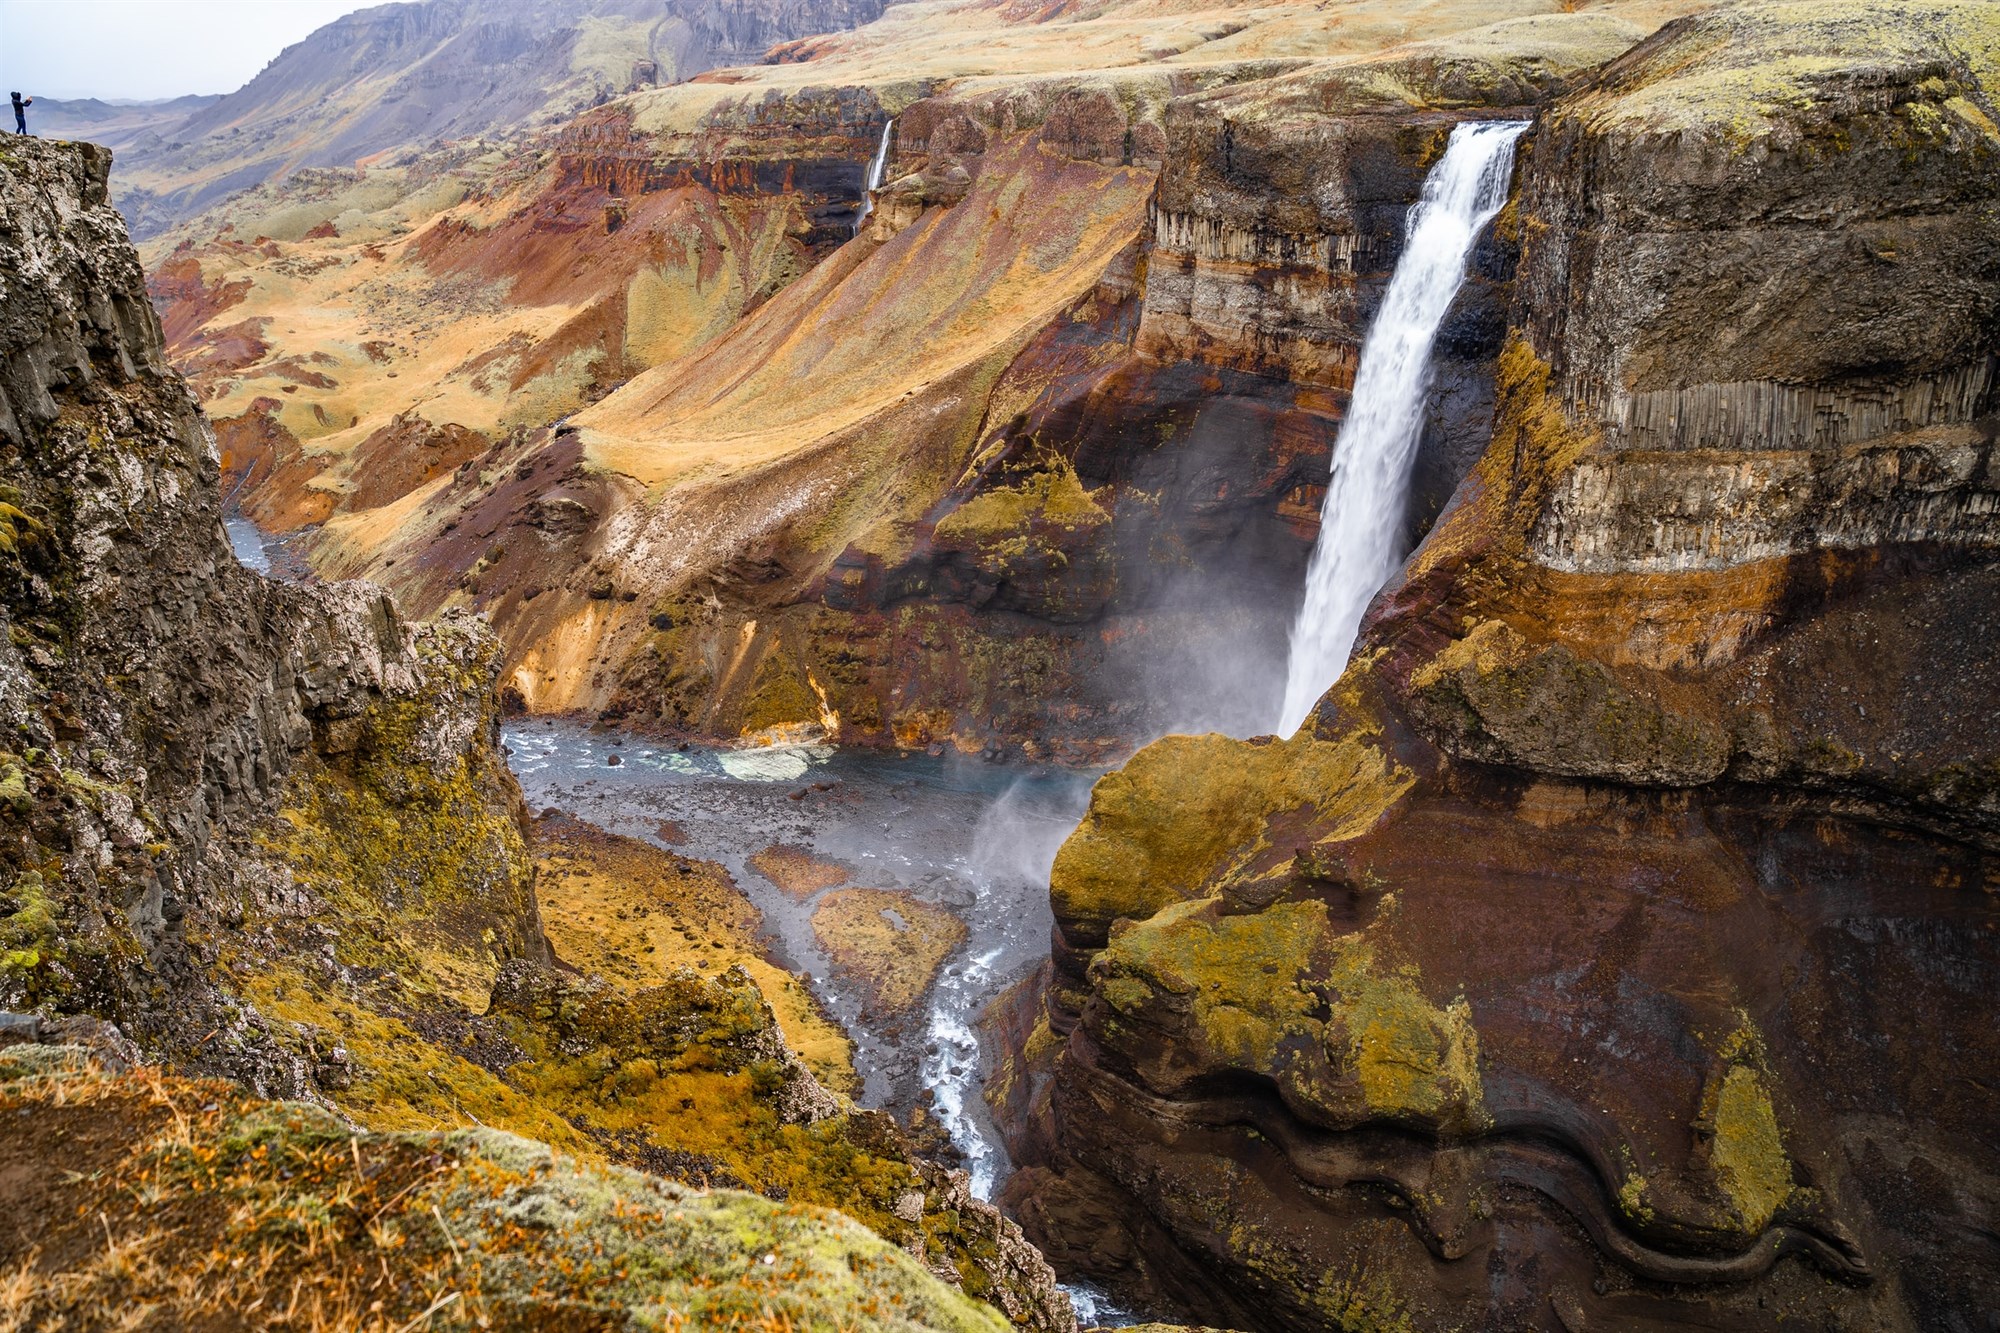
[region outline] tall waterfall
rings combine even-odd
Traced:
[[[876,154],[869,165],[861,207],[854,226],[854,234],[858,235],[872,212],[873,192],[879,188],[886,170],[894,119],[885,122]]]
[[[1480,231],[1505,204],[1516,141],[1526,127],[1525,121],[1458,125],[1406,219],[1407,243],[1361,353],[1349,408],[1337,440],[1318,541],[1311,557],[1305,599],[1292,631],[1282,724],[1284,734],[1295,731],[1344,669],[1368,603],[1405,557],[1401,540],[1411,473],[1429,386],[1431,350],[1448,308],[1464,281],[1466,263]]]

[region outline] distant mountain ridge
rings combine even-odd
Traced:
[[[167,99],[120,99],[36,97],[29,115],[29,130],[44,137],[89,140],[125,153],[145,141],[164,142],[191,116],[221,99],[222,94],[190,94]]]
[[[155,141],[136,140],[119,164],[113,189],[136,237],[151,236],[235,192],[305,167],[348,166],[404,148],[504,132],[554,120],[634,88],[675,82],[720,65],[757,61],[772,44],[868,22],[882,12],[881,0],[427,0],[358,9],[285,50],[242,88],[199,108]]]

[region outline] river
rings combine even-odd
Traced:
[[[1062,769],[1013,767],[969,758],[803,746],[731,750],[666,744],[557,719],[522,719],[503,732],[510,761],[532,809],[555,807],[610,831],[721,864],[763,913],[771,954],[788,969],[807,973],[824,1007],[852,1036],[863,1104],[905,1113],[928,1091],[981,1196],[988,1197],[1005,1169],[1005,1156],[982,1099],[977,1017],[991,999],[1047,957],[1052,920],[1047,891],[1049,863],[1087,804],[1093,773]],[[967,940],[947,959],[919,1010],[887,1019],[866,1013],[861,992],[834,971],[814,934],[810,917],[825,888],[803,899],[788,894],[752,866],[751,858],[773,845],[797,848],[852,869],[851,885],[902,891],[954,912],[967,926]]]

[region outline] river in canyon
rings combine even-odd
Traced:
[[[1052,920],[1047,888],[1050,863],[1087,804],[1094,772],[1003,765],[957,755],[899,754],[811,745],[750,749],[685,747],[557,719],[521,719],[504,730],[510,761],[532,809],[554,807],[612,832],[723,865],[763,914],[771,954],[786,968],[809,974],[821,1003],[853,1038],[863,1104],[905,1113],[929,1094],[981,1196],[990,1195],[1006,1160],[980,1094],[982,1069],[976,1019],[991,999],[1047,957]],[[885,1016],[869,1011],[861,987],[836,973],[812,928],[813,911],[831,885],[803,897],[788,893],[751,862],[772,847],[846,867],[849,886],[897,891],[949,911],[965,924],[968,938],[944,962],[927,996],[909,1013]]]

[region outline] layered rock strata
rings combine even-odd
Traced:
[[[1991,1015],[1996,755],[1987,719],[2000,675],[1982,626],[1995,615],[1991,457],[2000,423],[1990,377],[2000,310],[1991,6],[1745,5],[1671,25],[1543,114],[1525,147],[1516,209],[1522,249],[1489,446],[1401,577],[1378,598],[1347,673],[1292,739],[1168,738],[1101,782],[1051,881],[1058,926],[1050,971],[1000,1016],[1018,1057],[995,1087],[1021,1171],[1006,1196],[1061,1266],[1170,1296],[1204,1317],[1249,1328],[1956,1327],[1994,1305],[1995,1113],[1983,1090],[2000,1064]]]
[[[313,542],[321,569],[385,579],[416,606],[479,605],[511,646],[507,684],[530,710],[575,710],[713,736],[831,734],[843,741],[1093,757],[1177,725],[1255,726],[1303,573],[1361,326],[1379,295],[1427,163],[1458,119],[1511,115],[1629,45],[1637,28],[1583,15],[1498,25],[1462,37],[1258,79],[1264,68],[936,94],[898,108],[889,175],[867,233],[699,352],[653,370],[546,436],[504,443],[398,513],[388,543],[379,518],[332,522]],[[1502,328],[1497,302],[1513,260],[1511,230],[1481,251],[1477,287],[1449,332],[1419,529],[1470,460]],[[1277,205],[1310,178],[1310,209]],[[1243,641],[1258,642],[1261,671],[1244,669]]]
[[[639,128],[629,102],[589,111],[513,146],[451,145],[386,170],[306,173],[236,198],[164,240],[149,283],[168,332],[168,354],[194,385],[216,428],[232,502],[270,531],[288,533],[348,514],[393,523],[398,504],[507,439],[550,425],[662,360],[693,354],[849,238],[862,178],[885,114],[873,95],[850,88],[731,103],[680,129]]]

